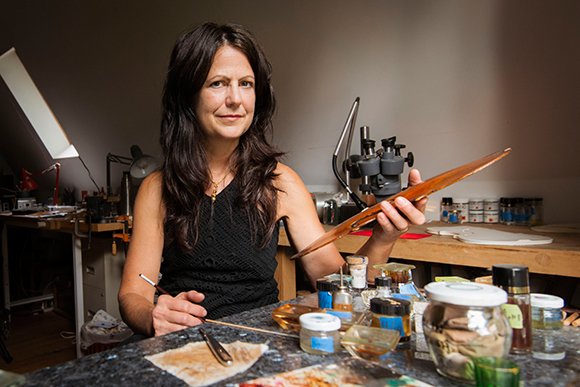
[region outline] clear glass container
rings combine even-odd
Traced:
[[[358,325],[354,325],[348,329],[341,339],[342,346],[348,351],[350,355],[356,357],[369,361],[380,363],[388,358],[391,352],[399,342],[400,336],[398,332],[393,330],[370,327]]]
[[[560,330],[563,326],[563,313],[562,309],[564,306],[564,301],[562,298],[550,295],[533,293],[532,292],[531,297],[532,328],[547,330]]]
[[[449,222],[449,211],[453,209],[453,202],[451,197],[443,197],[440,204],[440,221],[445,222]]]
[[[308,313],[300,316],[300,345],[302,350],[310,354],[321,355],[332,354],[340,351],[340,337],[339,330],[341,326],[341,322],[339,318],[333,315],[324,313]]]
[[[434,282],[425,286],[425,291],[430,302],[423,314],[423,328],[429,351],[438,372],[444,376],[454,380],[474,384],[474,367],[472,358],[482,356],[504,357],[508,355],[512,339],[512,331],[508,321],[500,306],[507,302],[507,292],[494,286],[468,282]]]
[[[305,305],[295,304],[290,303],[279,307],[273,310],[271,314],[272,318],[284,329],[292,331],[299,332],[300,330],[300,324],[299,320],[300,316],[306,313],[318,312],[322,312],[322,309]]]

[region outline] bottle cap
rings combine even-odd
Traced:
[[[411,304],[409,301],[400,299],[386,298],[380,297],[382,298],[375,298],[371,299],[370,304],[370,310],[374,313],[385,315],[392,315],[400,316],[409,315],[411,311]]]
[[[326,278],[322,278],[317,280],[316,287],[318,291],[333,292],[337,290],[338,286],[338,282],[334,280],[331,280]]]
[[[450,205],[453,204],[453,199],[450,197],[443,197],[442,200],[442,204],[446,205]]]
[[[561,298],[556,296],[544,294],[532,293],[531,296],[531,306],[539,308],[551,308],[558,309],[564,307],[564,300]]]
[[[332,331],[340,329],[341,325],[341,321],[339,317],[330,314],[322,313],[306,313],[301,315],[299,319],[301,327],[314,331]]]
[[[493,284],[500,287],[511,294],[518,294],[529,293],[529,271],[528,266],[512,264],[498,264],[492,266],[492,274]]]
[[[433,282],[428,284],[424,288],[428,299],[431,301],[437,301],[455,305],[481,307],[492,307],[501,305],[507,303],[508,297],[507,292],[495,286],[480,283],[464,282]]]
[[[453,203],[458,204],[467,204],[469,201],[469,199],[467,198],[453,198]]]
[[[392,278],[390,277],[386,277],[378,276],[376,277],[375,278],[375,286],[382,286],[391,287],[392,283]]]

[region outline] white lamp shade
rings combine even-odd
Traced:
[[[78,157],[79,155],[75,148],[71,143],[48,105],[17,55],[15,49],[12,48],[0,57],[0,74],[3,79],[53,159]]]

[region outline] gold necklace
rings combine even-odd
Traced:
[[[216,197],[218,192],[218,188],[219,186],[229,174],[231,171],[231,169],[229,169],[225,175],[224,175],[220,181],[216,183],[213,179],[210,178],[211,182],[214,186],[214,189],[211,196],[212,196],[212,202],[214,202],[216,201]]]

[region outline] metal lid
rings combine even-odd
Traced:
[[[316,287],[318,291],[335,292],[338,288],[339,283],[338,281],[325,278],[323,278],[317,280]]]
[[[390,298],[385,298],[381,297],[371,299],[370,304],[370,308],[373,313],[394,316],[400,316],[409,315],[411,311],[411,303],[406,300]]]
[[[443,302],[455,305],[489,307],[498,306],[507,303],[508,297],[507,292],[495,286],[478,283],[466,282],[431,282],[424,287],[428,300]]]
[[[334,331],[340,329],[341,325],[341,321],[339,317],[330,314],[322,313],[308,313],[301,315],[299,319],[301,327],[314,331]]]
[[[564,301],[562,298],[555,296],[544,294],[533,293],[529,296],[531,296],[531,306],[541,308],[551,308],[558,309],[564,307]]]
[[[390,277],[377,276],[376,278],[375,276],[375,286],[385,286],[390,287],[392,284],[392,278]]]
[[[514,294],[529,293],[529,271],[528,266],[512,264],[498,264],[492,266],[492,272],[493,284],[502,288],[509,293]]]

